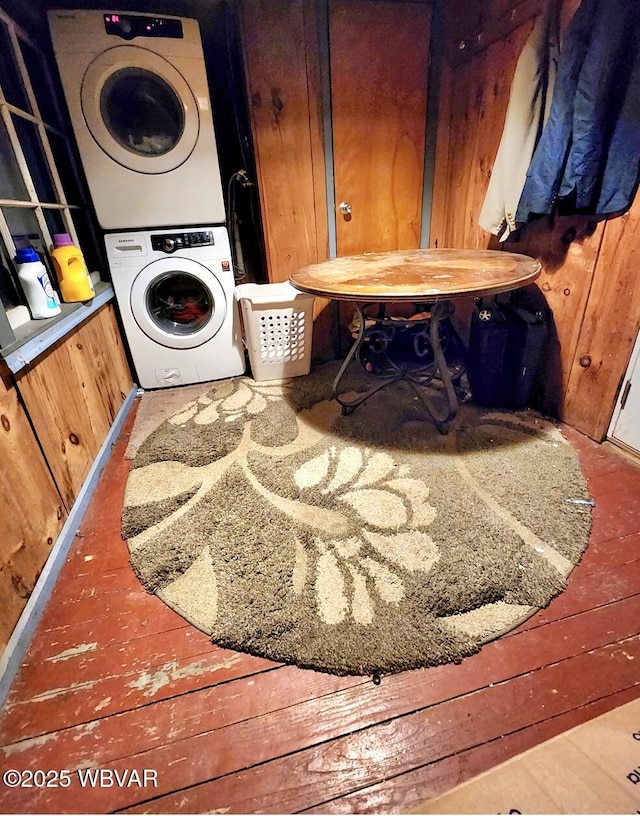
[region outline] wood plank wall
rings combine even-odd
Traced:
[[[31,593],[42,568],[115,417],[133,383],[112,304],[107,304],[44,354],[14,380],[6,370],[0,385],[0,515],[0,650],[6,644]]]
[[[17,379],[17,385],[67,509],[71,507],[84,481],[119,408],[132,386],[131,375],[115,320],[113,305],[107,304],[88,321],[82,324],[70,335],[52,347],[35,365],[24,370]]]
[[[41,569],[66,518],[66,510],[31,427],[27,414],[9,375],[6,371],[0,382],[0,517],[0,649],[6,643],[32,591]]]
[[[313,41],[315,30],[315,6],[300,0],[245,0],[242,4],[242,28],[253,126],[259,189],[267,252],[268,279],[273,282],[287,280],[291,272],[303,265],[326,257],[326,204],[320,195],[324,190],[324,158],[321,127],[319,74],[317,70],[317,46]]]
[[[637,196],[628,214],[605,223],[590,291],[582,321],[569,374],[563,413],[568,422],[598,441],[605,435],[629,361],[635,339],[640,329],[640,196]]]
[[[328,255],[324,152],[321,105],[321,82],[318,52],[318,18],[315,4],[301,0],[243,0],[241,7],[242,33],[266,253],[267,276],[270,282],[287,281],[291,272],[303,265],[325,259]],[[314,307],[314,358],[327,359],[331,357],[331,339],[335,332],[335,311],[328,300],[316,299]]]
[[[627,216],[594,225],[586,218],[557,218],[552,225],[546,220],[527,230],[519,244],[508,244],[508,248],[538,257],[544,267],[536,288],[554,313],[542,407],[597,441],[604,439],[640,323],[640,272],[638,267],[640,202],[636,201]],[[480,228],[477,223],[501,133],[517,58],[544,0],[524,0],[520,2],[446,0],[445,60],[439,108],[432,246],[482,248],[498,246],[494,238]],[[580,0],[562,0],[562,22],[564,27],[579,5]],[[577,233],[574,240],[566,244],[570,229]],[[468,320],[471,304],[462,313]]]

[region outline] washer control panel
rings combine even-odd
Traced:
[[[213,233],[210,231],[195,231],[193,232],[164,234],[151,236],[151,243],[153,251],[161,251],[167,253],[172,253],[179,250],[214,245]]]

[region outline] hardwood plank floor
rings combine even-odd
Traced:
[[[567,427],[564,433],[578,450],[595,504],[590,546],[563,594],[517,629],[460,663],[386,677],[378,687],[367,678],[340,678],[277,664],[212,646],[208,638],[143,590],[129,566],[127,548],[120,536],[120,511],[128,467],[124,455],[133,412],[116,445],[9,696],[0,721],[1,771],[71,770],[69,786],[10,788],[0,782],[0,813],[127,812],[172,813],[324,812],[328,813],[401,812],[530,747],[640,695],[640,469],[609,446],[599,446]],[[125,784],[127,771],[139,772]]]

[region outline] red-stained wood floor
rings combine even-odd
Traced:
[[[401,812],[538,743],[640,695],[640,469],[607,446],[600,446],[568,428],[564,431],[579,453],[594,501],[592,539],[584,557],[570,577],[567,590],[525,624],[459,664],[384,677],[379,687],[366,678],[340,678],[286,666],[212,646],[206,637],[141,588],[129,566],[127,548],[120,535],[120,508],[129,465],[124,456],[133,411],[113,451],[12,689],[0,721],[1,770],[14,769],[33,787],[10,788],[0,782],[0,813],[118,812],[185,813]],[[35,770],[72,772],[58,777],[24,773]]]

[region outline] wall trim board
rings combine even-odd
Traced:
[[[328,0],[318,0],[317,7],[318,46],[320,58],[321,103],[325,174],[325,187],[327,218],[328,259],[334,259],[337,255],[336,218],[336,206],[334,176],[333,134],[331,91],[330,45],[329,34],[329,13]]]
[[[443,43],[445,31],[444,0],[436,0],[432,6],[431,27],[431,38],[429,53],[428,76],[424,78],[427,83],[427,97],[425,135],[425,148],[424,163],[420,247],[425,248],[430,246],[436,165],[436,158],[438,127],[438,113],[440,105],[440,94],[444,57]]]
[[[437,126],[435,150],[432,198],[432,209],[430,217],[430,224],[429,247],[440,248],[446,247],[447,221],[450,188],[449,181],[451,169],[451,137],[452,71],[451,67],[445,60],[442,69],[438,94],[438,108],[436,114]]]
[[[0,659],[0,709],[4,706],[8,694],[34,633],[86,510],[95,490],[104,467],[111,453],[111,448],[133,405],[138,392],[138,386],[134,384],[122,404],[69,513],[67,519],[54,544],[31,595]]]
[[[601,444],[604,452],[614,452],[614,453],[637,467],[640,467],[640,454],[635,449],[631,448],[619,440],[608,436]]]

